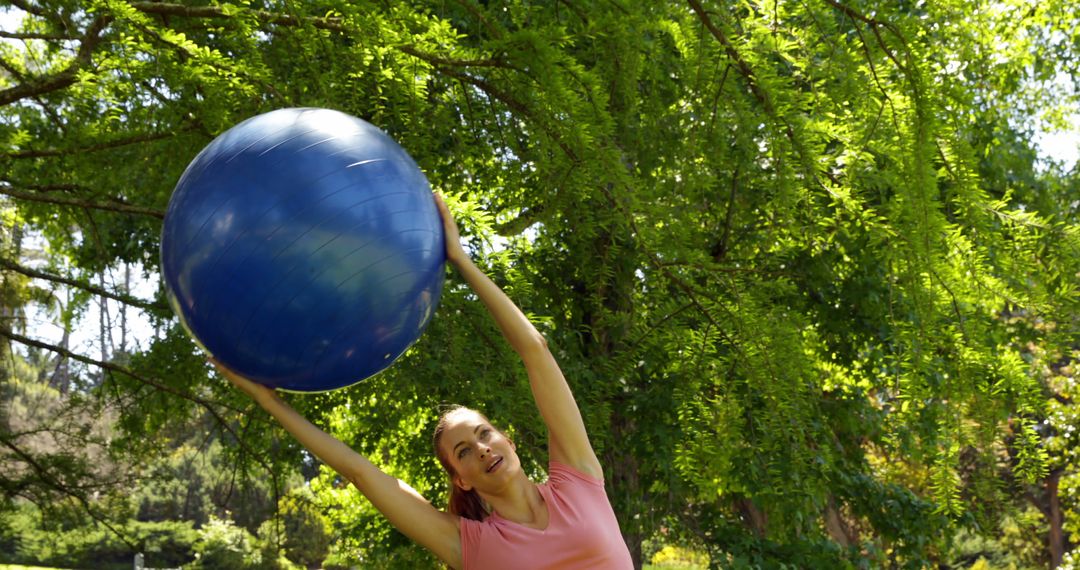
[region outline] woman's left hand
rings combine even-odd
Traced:
[[[235,386],[261,404],[264,400],[276,397],[276,393],[273,389],[257,383],[234,372],[212,357],[207,359],[218,371],[223,376],[227,379]]]
[[[443,223],[446,246],[446,251],[447,259],[456,265],[460,262],[469,259],[460,242],[460,234],[459,229],[450,211],[441,195],[434,192],[434,197]]]

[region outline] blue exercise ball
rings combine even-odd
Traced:
[[[353,384],[385,369],[419,338],[438,305],[444,280],[445,250],[442,223],[428,181],[410,156],[385,133],[365,121],[334,110],[292,107],[253,117],[222,133],[197,155],[179,180],[166,211],[161,247],[162,270],[169,301],[187,332],[210,354],[231,369],[265,386],[303,392],[325,391]]]

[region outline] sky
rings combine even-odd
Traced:
[[[17,30],[22,18],[22,11],[16,8],[6,7],[0,7],[0,30],[11,32]],[[0,38],[0,42],[6,42],[18,45],[18,41],[5,38]]]
[[[1070,170],[1080,158],[1080,114],[1074,114],[1071,121],[1072,125],[1071,129],[1058,132],[1040,132],[1035,135],[1034,139],[1042,156],[1064,163],[1066,171]]]

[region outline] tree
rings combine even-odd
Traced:
[[[1074,72],[1076,15],[1067,2],[1003,3],[982,11],[958,2],[874,4],[834,1],[716,4],[699,2],[482,2],[181,4],[100,0],[90,3],[18,0],[26,19],[0,52],[0,187],[20,223],[43,233],[53,255],[71,260],[71,275],[31,273],[18,257],[4,257],[5,274],[52,280],[145,309],[168,331],[124,365],[47,344],[9,328],[5,337],[104,369],[101,385],[87,394],[121,409],[122,446],[150,445],[189,418],[207,417],[249,469],[275,470],[304,460],[296,448],[257,430],[234,394],[207,374],[198,354],[158,299],[139,299],[92,284],[108,268],[141,261],[155,271],[160,225],[170,190],[189,159],[216,134],[252,114],[284,106],[328,106],[369,119],[398,139],[450,200],[482,265],[538,320],[573,386],[600,456],[627,543],[640,565],[643,541],[664,525],[709,550],[713,566],[775,566],[793,559],[837,567],[862,564],[918,567],[944,558],[952,532],[996,512],[979,504],[1007,448],[1011,474],[1030,486],[1049,480],[1056,468],[1038,430],[1047,400],[1025,346],[1065,356],[1076,344],[1080,239],[1075,202],[1061,173],[1039,173],[1026,134],[1045,113],[1048,94],[1065,103],[1076,94],[1054,86],[1054,71]],[[467,399],[513,433],[533,470],[544,466],[543,440],[518,367],[462,284],[450,278],[439,314],[421,342],[388,372],[348,390],[293,401],[309,415],[433,498],[445,485],[425,438],[439,403]],[[389,554],[411,548],[366,510],[338,522],[382,538],[356,552]],[[332,477],[324,474],[322,501],[335,502]]]

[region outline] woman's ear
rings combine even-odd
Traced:
[[[474,488],[458,475],[453,475],[453,484],[459,488],[466,492],[470,491]]]

